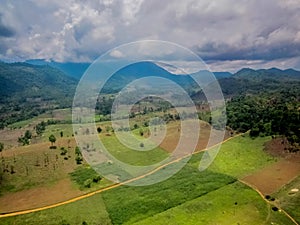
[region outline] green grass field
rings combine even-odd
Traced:
[[[266,202],[253,190],[239,182],[235,182],[207,194],[186,202],[185,203],[161,213],[151,216],[144,220],[139,221],[134,225],[150,225],[154,224],[159,225],[177,224],[188,225],[203,225],[201,224],[209,225],[220,224],[224,225],[239,224],[273,224],[284,224],[286,225],[293,224],[290,220],[286,218],[284,214],[272,211]]]
[[[253,140],[247,135],[243,135],[235,138],[223,144],[217,156],[214,161],[210,167],[211,170],[222,173],[227,174],[239,178],[243,177],[251,173],[264,167],[269,164],[276,162],[276,158],[273,157],[263,151],[265,142],[270,140],[270,137],[259,137]],[[197,164],[197,159],[195,163]]]
[[[299,176],[290,183],[286,185],[276,193],[273,195],[275,198],[278,205],[285,210],[299,223],[300,223],[300,176]],[[292,189],[298,189],[298,191],[293,193]]]
[[[123,162],[134,165],[139,166],[151,165],[159,162],[168,157],[168,153],[162,149],[158,147],[148,151],[140,151],[132,150],[129,148],[125,146],[119,141],[115,135],[109,136],[103,136],[105,135],[101,136],[101,140],[104,145],[111,154],[118,159]]]

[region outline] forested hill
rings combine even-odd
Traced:
[[[1,122],[0,127],[2,127],[13,122],[33,117],[49,109],[58,108],[70,107],[77,82],[74,78],[71,78],[59,70],[48,66],[41,66],[24,63],[6,63],[0,62],[0,110],[0,118]]]
[[[273,68],[268,70],[259,70],[243,69],[233,75],[232,79],[237,83],[231,87],[228,85],[233,82],[227,82],[224,86],[224,81],[220,81],[224,91],[228,93],[231,88],[231,99],[227,104],[227,112],[228,126],[236,130],[243,132],[250,130],[250,135],[254,137],[261,135],[284,135],[290,143],[289,151],[299,151],[300,135],[300,72],[291,69],[287,70],[281,70]]]
[[[282,70],[276,68],[255,70],[248,68],[244,68],[232,75],[233,76],[217,79],[223,92],[224,97],[227,99],[237,96],[244,95],[255,95],[261,93],[276,92],[297,89],[300,85],[300,72],[292,69]],[[203,95],[202,91],[200,91],[191,96],[195,101],[199,101],[205,100],[205,96]]]

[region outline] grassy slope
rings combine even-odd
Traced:
[[[101,136],[101,141],[102,141],[104,145],[112,155],[121,161],[127,163],[134,165],[142,166],[145,165],[151,165],[159,162],[168,157],[168,153],[162,149],[158,147],[152,150],[148,151],[140,151],[132,150],[125,146],[121,143],[120,142],[115,135],[109,136],[103,136],[105,135]]]
[[[264,147],[264,143],[270,139],[270,137],[259,137],[254,140],[245,135],[245,137],[241,136],[235,138],[223,144],[220,151],[217,156],[213,163],[209,168],[214,171],[219,172],[233,176],[239,178],[243,177],[266,166],[268,164],[270,164],[276,161],[276,158],[269,155],[263,151]]]
[[[278,212],[272,212],[265,201],[261,199],[260,195],[248,187],[238,182],[236,182],[211,192],[206,195],[194,199],[171,209],[138,222],[134,225],[146,225],[150,224],[163,225],[173,224],[180,225],[192,225],[201,224],[209,225],[220,224],[224,225],[239,224],[261,224],[275,222],[287,225],[293,223],[282,214]]]
[[[123,186],[103,193],[103,197],[113,224],[121,224],[125,222],[132,223],[164,211],[168,209],[208,193],[235,181],[234,178],[224,175],[207,171],[200,173],[196,168],[186,165],[183,169],[171,178],[163,182],[148,186],[142,187],[133,187]]]
[[[288,212],[299,224],[300,222],[300,191],[299,191],[295,193],[291,192],[292,189],[296,189],[300,190],[300,176],[299,176],[290,183],[286,185],[273,196],[276,198],[276,203],[282,208]]]

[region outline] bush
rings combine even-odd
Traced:
[[[75,160],[78,165],[79,165],[80,163],[81,165],[83,160],[81,156],[77,155],[75,159]]]
[[[85,183],[87,180],[91,180],[91,182],[93,181],[92,179],[97,176],[99,175],[96,171],[89,167],[79,166],[74,172],[70,173],[71,179],[79,185],[81,189],[87,188],[85,187]]]
[[[102,179],[100,175],[96,175],[95,177],[94,175],[93,182],[96,183],[97,183]]]
[[[66,155],[67,153],[67,149],[66,149],[63,147],[61,147],[61,153],[59,154],[63,155]]]
[[[92,183],[92,179],[88,179],[84,181],[84,187],[89,188],[90,188]]]

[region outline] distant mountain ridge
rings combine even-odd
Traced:
[[[235,73],[232,73],[225,71],[212,72],[217,79],[226,78],[233,76],[234,77],[245,77],[251,74],[251,78],[256,77],[262,76],[266,77],[267,76],[271,78],[275,75],[277,79],[280,76],[288,76],[288,78],[295,78],[299,80],[300,72],[294,69],[288,69],[282,70],[277,68],[261,69],[242,68]],[[48,61],[41,59],[33,59],[25,61],[25,63],[36,65],[47,65],[56,68],[60,70],[66,74],[79,80],[86,70],[92,63],[81,63],[67,62],[63,63],[52,61]],[[153,63],[164,70],[163,73],[164,75],[166,71],[170,74],[175,75],[181,75],[179,74],[175,74],[165,68],[159,64]],[[141,70],[141,73],[144,73],[147,66],[144,68],[140,67],[137,69]],[[200,74],[206,72],[208,72],[204,70],[191,74]],[[132,72],[133,70],[131,67],[131,71],[127,72]],[[159,72],[159,69],[155,70]]]
[[[293,69],[289,69],[283,70],[276,68],[264,69],[260,69],[256,70],[248,68],[244,68],[233,74],[233,77],[240,78],[253,79],[257,80],[266,79],[287,79],[291,80],[292,79],[299,80],[300,78],[300,71],[295,70]]]
[[[60,70],[65,73],[65,74],[78,80],[79,80],[90,65],[90,63],[79,63],[67,62],[63,63],[52,61],[48,61],[41,59],[31,59],[33,60],[28,60],[24,62],[29,64],[36,65],[47,65]]]
[[[53,62],[49,64],[42,60],[34,60],[29,63],[8,63],[0,62],[0,118],[3,123],[0,127],[18,120],[31,117],[49,109],[69,107],[72,105],[73,96],[79,79],[90,64],[64,63],[58,64],[62,67],[57,69],[57,65]],[[281,70],[276,68],[255,70],[247,68],[244,68],[233,74],[226,72],[218,72],[214,73],[222,89],[225,98],[230,98],[234,96],[248,94],[255,94],[260,92],[283,91],[290,89],[298,90],[300,86],[300,72],[293,69]],[[189,76],[173,74],[154,63],[150,62],[140,62],[123,68],[112,76],[105,85],[103,89],[103,93],[116,93],[132,81],[143,77],[152,76],[163,77],[176,83],[187,91],[195,101],[202,100],[206,100],[197,83]],[[191,75],[194,76],[204,76],[209,71],[200,71]],[[61,68],[65,68],[69,68],[68,72],[64,72]],[[166,84],[160,84],[162,88],[166,88]]]

